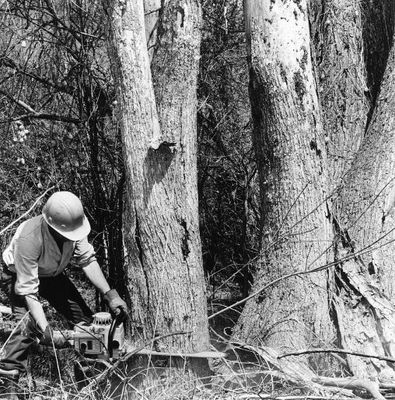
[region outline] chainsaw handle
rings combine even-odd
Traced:
[[[113,340],[116,328],[126,319],[126,312],[120,307],[118,307],[119,312],[118,313],[112,321],[109,331],[108,336],[108,340],[107,347],[110,359],[111,358],[113,357]]]

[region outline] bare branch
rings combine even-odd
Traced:
[[[60,115],[43,113],[35,113],[33,114],[26,114],[18,116],[19,117],[12,118],[5,120],[0,120],[0,124],[8,123],[20,120],[24,120],[35,119],[44,120],[57,121],[76,124],[79,124],[84,122],[84,120],[74,118]]]
[[[39,202],[47,193],[55,188],[55,186],[51,186],[53,187],[48,188],[43,194],[39,196],[30,208],[23,214],[15,220],[0,231],[0,236],[3,234],[14,225],[30,213],[36,206]]]
[[[305,350],[302,350],[284,354],[278,356],[278,360],[279,359],[286,357],[302,355],[306,354],[323,353],[337,353],[356,356],[361,357],[378,359],[384,361],[388,362],[395,363],[395,359],[390,357],[374,355],[370,355],[356,352],[349,351],[341,349],[309,349]]]
[[[54,121],[58,121],[77,124],[83,122],[82,120],[73,118],[68,116],[65,116],[54,114],[38,112],[21,100],[15,98],[8,93],[1,89],[0,88],[0,93],[7,97],[9,100],[15,103],[25,109],[29,114],[21,115],[17,117],[5,120],[0,120],[0,124],[7,123],[19,120],[34,119],[41,119]]]
[[[1,89],[0,90],[0,94],[2,94],[8,98],[8,99],[17,104],[23,108],[28,112],[33,114],[37,114],[37,112],[31,107],[25,103],[21,100],[15,98],[8,93]]]
[[[3,65],[14,70],[18,73],[33,79],[42,84],[46,86],[52,87],[54,89],[60,92],[71,94],[73,93],[74,89],[64,85],[58,85],[42,77],[32,73],[21,67],[8,57],[0,57],[0,65]]]

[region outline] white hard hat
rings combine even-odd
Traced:
[[[45,222],[64,237],[72,241],[77,241],[82,239],[88,235],[90,231],[90,224],[84,213],[82,204],[79,198],[72,193],[67,191],[60,191],[51,195],[44,207],[42,212]]]

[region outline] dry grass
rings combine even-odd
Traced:
[[[134,356],[126,362],[115,367],[107,363],[89,361],[76,353],[73,349],[62,349],[55,352],[51,348],[40,347],[34,348],[29,359],[28,373],[22,377],[19,383],[20,399],[105,400],[113,399],[118,400],[136,399],[143,400],[234,400],[263,399],[292,400],[306,399],[319,400],[347,398],[354,397],[351,391],[317,389],[317,385],[310,385],[303,375],[303,370],[297,370],[298,364],[289,363],[262,349],[243,345],[229,348],[229,340],[212,331],[212,343],[218,351],[226,351],[227,357],[210,361],[206,379],[197,377],[192,373],[191,360],[174,359],[163,357]],[[83,384],[73,368],[79,364],[84,365],[87,378]],[[339,377],[339,369],[334,372],[332,364],[322,375]],[[306,372],[314,374],[310,369]]]
[[[81,361],[71,349],[57,351],[57,363],[53,351],[44,351],[31,357],[29,373],[20,380],[20,398],[25,399],[104,400],[114,399],[165,400],[228,400],[269,399],[288,400],[308,399],[321,400],[346,397],[335,392],[318,392],[314,388],[298,384],[287,379],[257,353],[232,350],[225,359],[217,359],[210,362],[211,375],[205,379],[197,378],[190,371],[188,360],[179,361],[175,364],[171,360],[137,357],[109,372],[110,366],[102,364],[90,365],[97,369],[86,372],[91,376],[84,388],[73,373],[75,361]]]

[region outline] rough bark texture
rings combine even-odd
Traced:
[[[394,306],[395,294],[394,242],[395,238],[394,230],[395,170],[395,118],[393,112],[395,105],[395,56],[393,48],[390,54],[384,79],[367,135],[357,156],[341,188],[335,205],[334,222],[337,231],[336,256],[340,261],[345,255],[356,255],[347,262],[342,262],[336,272],[337,276],[338,296],[335,303],[343,347],[348,350],[395,357],[395,310]],[[383,362],[353,357],[349,357],[349,363],[353,372],[360,376],[394,377],[393,367]]]
[[[369,103],[366,97],[368,91],[365,65],[364,63],[362,17],[361,0],[314,0],[311,5],[312,37],[315,50],[315,67],[317,78],[318,90],[322,113],[328,162],[328,173],[330,189],[334,189],[350,166],[361,143],[365,132]]]
[[[254,141],[259,168],[264,234],[262,241],[261,257],[252,292],[275,278],[293,272],[313,268],[325,263],[325,253],[331,238],[326,212],[325,197],[326,180],[325,173],[325,146],[314,79],[312,71],[306,1],[247,0],[245,4],[247,32],[249,39],[250,61],[250,94],[254,123]],[[236,328],[235,336],[251,344],[262,341],[266,344],[278,348],[304,348],[314,344],[329,344],[333,339],[331,322],[329,317],[326,274],[322,272],[280,282],[269,291],[247,302]]]
[[[157,38],[159,22],[162,10],[162,0],[144,0],[145,25],[145,29],[147,45],[149,56],[151,61],[156,47],[158,46],[158,42]]]
[[[362,17],[363,27],[362,27],[364,47],[364,58],[367,70],[368,90],[367,94],[373,110],[378,94],[385,70],[388,56],[393,41],[394,23],[395,5],[393,0],[360,0],[362,7]]]
[[[154,89],[146,43],[143,4],[143,0],[132,0],[124,2],[116,1],[111,5],[111,35],[112,59],[118,86],[118,97],[121,110],[120,120],[123,139],[127,176],[124,222],[124,233],[128,264],[126,277],[131,297],[133,326],[132,337],[134,341],[151,338],[155,335],[183,331],[187,333],[156,342],[154,349],[192,352],[206,350],[208,346],[208,331],[205,293],[198,226],[196,168],[196,80],[198,68],[200,36],[200,10],[198,2],[194,0],[169,1],[162,5],[158,45],[153,56]]]

